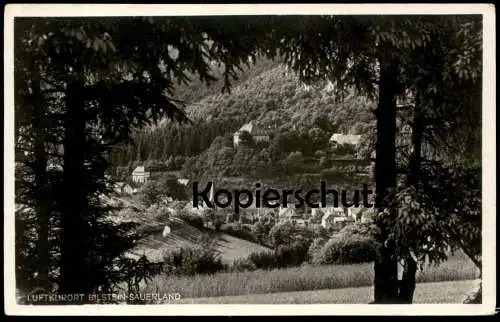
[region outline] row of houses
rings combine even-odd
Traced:
[[[360,206],[362,207],[351,207],[347,208],[337,207],[313,208],[311,211],[309,219],[305,219],[301,216],[297,214],[294,208],[281,208],[278,215],[280,222],[285,222],[289,221],[300,226],[306,226],[317,222],[317,218],[321,217],[320,225],[324,228],[328,229],[341,228],[350,223],[357,222],[367,223],[371,221],[374,213],[374,208],[367,208]]]
[[[341,228],[346,225],[353,222],[370,222],[374,213],[374,208],[366,208],[362,206],[358,207],[333,207],[313,208],[308,216],[298,213],[295,207],[285,207],[281,206],[275,210],[277,208],[265,208],[257,207],[255,200],[249,207],[244,209],[239,215],[246,216],[251,222],[255,222],[264,218],[270,215],[279,223],[291,222],[299,226],[304,227],[314,224],[318,224],[318,219],[321,217],[319,224],[326,229],[337,228]],[[203,216],[205,209],[210,209],[209,206],[200,200],[195,208],[193,202],[186,203],[184,210]],[[213,185],[209,195],[209,202],[214,203],[214,187]]]

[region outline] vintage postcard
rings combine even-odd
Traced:
[[[224,5],[171,5],[17,4],[5,6],[4,51],[4,148],[4,259],[5,309],[8,315],[486,315],[495,313],[496,293],[496,165],[495,6],[486,4]]]

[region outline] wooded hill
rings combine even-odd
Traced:
[[[270,164],[290,157],[298,159],[312,157],[318,162],[326,153],[329,137],[335,132],[350,134],[363,134],[366,139],[373,137],[374,119],[371,109],[374,105],[363,97],[354,95],[352,91],[347,91],[344,97],[335,96],[330,85],[326,83],[307,86],[300,82],[298,76],[279,62],[261,58],[239,73],[239,79],[234,83],[230,93],[222,92],[222,80],[209,86],[196,81],[187,85],[178,85],[174,97],[186,103],[185,112],[192,122],[183,124],[165,120],[154,126],[136,133],[134,144],[116,150],[110,159],[113,165],[123,167],[121,173],[125,174],[138,164],[158,165],[165,170],[183,170],[193,175],[197,174],[196,168],[204,173],[211,172],[235,176],[242,175],[264,175],[261,173],[246,173],[241,168],[251,166],[242,159],[253,158],[260,161],[262,167],[275,173],[277,169],[269,168]],[[252,120],[259,127],[268,131],[271,137],[268,145],[257,147],[243,147],[235,149],[232,142],[232,135],[240,126]],[[217,159],[224,169],[217,167],[212,161]]]

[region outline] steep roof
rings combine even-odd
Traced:
[[[145,171],[145,167],[143,166],[140,166],[136,167],[133,171],[133,173],[144,173]]]
[[[250,121],[250,122],[242,126],[236,133],[240,133],[245,131],[249,133],[254,136],[255,135],[266,135],[268,134],[267,131],[266,131],[257,125],[255,121]]]

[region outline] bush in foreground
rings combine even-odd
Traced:
[[[334,236],[324,244],[322,248],[313,255],[312,263],[317,264],[338,264],[361,263],[370,262],[375,259],[377,249],[375,243],[372,238],[366,236],[358,235],[347,236],[339,234],[339,235]]]
[[[277,265],[275,253],[272,251],[261,251],[259,252],[255,252],[249,255],[248,259],[250,260],[257,269],[268,269],[275,268]]]
[[[236,259],[229,268],[228,271],[231,272],[247,272],[256,270],[257,268],[253,262],[249,259],[247,258],[243,258],[245,259]]]
[[[164,253],[164,260],[163,265],[165,273],[175,275],[184,275],[211,274],[224,270],[226,267],[222,262],[219,255],[215,249],[209,245],[198,245],[194,246],[188,245],[190,246],[184,246],[178,249],[172,250]]]
[[[308,255],[309,243],[306,241],[298,241],[288,245],[282,245],[277,248],[275,252],[276,262],[278,268],[297,266],[301,265],[303,263],[308,261]]]
[[[248,259],[254,264],[257,269],[263,269],[282,268],[294,266],[299,266],[308,260],[308,254],[309,244],[304,241],[298,241],[288,245],[280,245],[273,251],[263,251],[250,254]]]
[[[311,244],[308,250],[308,258],[310,262],[312,262],[314,257],[322,248],[326,243],[328,240],[327,238],[323,238],[319,237],[320,238],[315,238]]]

